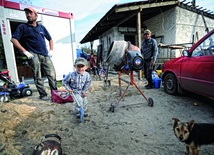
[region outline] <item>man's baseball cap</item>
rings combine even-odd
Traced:
[[[144,32],[144,34],[151,34],[151,31],[148,29],[147,28]]]
[[[87,60],[85,58],[79,57],[81,58],[77,58],[75,61],[75,66],[80,65],[82,65],[87,66],[88,64]]]
[[[34,13],[37,14],[36,10],[34,8],[30,7],[26,8],[25,7],[24,11],[29,11]]]

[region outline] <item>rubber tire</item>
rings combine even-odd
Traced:
[[[148,106],[153,107],[154,103],[154,102],[152,98],[148,98]]]
[[[23,97],[27,96],[31,96],[32,94],[32,90],[29,88],[24,88],[22,91],[22,95]]]
[[[164,89],[166,93],[172,95],[176,95],[178,93],[177,80],[174,74],[173,73],[169,73],[165,76],[164,81]]]
[[[10,101],[11,97],[10,99],[10,96],[6,95],[4,96],[0,96],[0,102],[6,102]]]

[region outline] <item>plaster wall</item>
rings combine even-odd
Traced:
[[[124,40],[124,34],[123,34],[119,32],[117,27],[113,27],[113,28],[101,35],[99,39],[99,44],[102,44],[103,46],[103,59],[105,59],[108,53],[109,48],[112,42],[112,41],[119,40]]]
[[[178,44],[182,43],[195,42],[199,39],[203,37],[207,32],[205,30],[205,25],[201,14],[197,14],[190,11],[186,10],[185,9],[176,7],[176,11],[175,9],[177,15],[176,20],[176,43]],[[214,20],[210,18],[206,17],[204,17],[206,24],[209,30],[212,30],[214,27]],[[193,38],[194,35],[194,40]]]
[[[172,58],[178,57],[182,55],[183,49],[187,49],[191,47],[193,43],[202,37],[207,33],[205,30],[205,25],[201,14],[190,11],[177,6],[167,11],[163,12],[156,16],[146,21],[142,21],[145,26],[152,31],[152,35],[156,40],[158,44],[161,43],[169,45],[177,45],[181,44],[185,47],[182,49],[163,48],[159,47],[158,63],[159,62],[161,63]],[[118,28],[114,27],[100,36],[99,40],[101,45],[103,43],[103,53],[106,55],[111,42],[115,40],[124,40],[124,34],[120,33]],[[209,30],[212,30],[214,27],[214,20],[208,17],[204,17]],[[144,38],[143,35],[143,28],[142,31],[142,42]],[[137,32],[132,32],[135,33]]]

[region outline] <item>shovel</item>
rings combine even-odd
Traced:
[[[76,97],[73,92],[71,94],[73,98],[77,104],[80,108],[79,112],[80,116],[80,123],[83,121],[84,113],[83,107],[82,107]]]

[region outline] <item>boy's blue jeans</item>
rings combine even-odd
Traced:
[[[74,113],[79,113],[80,107],[81,106],[85,112],[87,109],[87,97],[83,97],[78,93],[76,93],[74,94],[80,105],[79,106],[75,100],[74,105]]]

